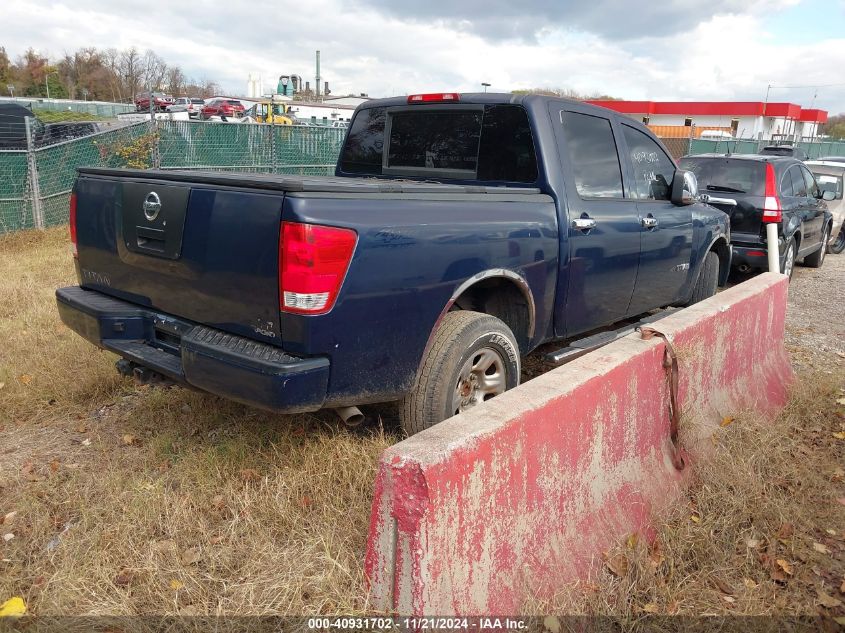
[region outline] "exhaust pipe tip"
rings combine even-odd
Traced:
[[[742,273],[745,273],[749,271],[751,267],[747,264],[742,264],[738,266],[738,270]]]
[[[340,417],[344,424],[350,427],[354,427],[359,425],[364,421],[365,417],[363,413],[356,406],[351,406],[349,407],[340,407],[334,409],[335,413]]]

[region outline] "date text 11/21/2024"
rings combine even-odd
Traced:
[[[309,618],[307,624],[309,630],[327,630],[418,631],[519,631],[529,629],[529,618],[469,617],[452,617],[421,616],[417,617],[323,617]]]

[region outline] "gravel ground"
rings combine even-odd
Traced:
[[[786,346],[796,370],[815,369],[831,373],[834,367],[845,368],[845,253],[838,255],[827,255],[821,269],[812,269],[797,264],[789,290],[786,337]],[[522,382],[529,380],[553,368],[543,360],[543,354],[561,347],[563,343],[558,342],[543,345],[523,359]],[[733,273],[729,286],[749,279],[754,275]]]
[[[834,367],[845,367],[845,253],[837,255],[827,255],[821,268],[816,269],[797,266],[789,289],[786,336],[786,345],[796,369],[817,369],[830,373]]]

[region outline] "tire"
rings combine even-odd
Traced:
[[[520,358],[518,345],[512,332],[501,320],[486,314],[469,311],[448,312],[441,322],[421,363],[414,388],[398,405],[398,417],[403,430],[409,436],[415,434],[518,385],[520,377]],[[484,376],[489,377],[486,393],[484,389]]]
[[[792,279],[795,267],[795,260],[797,249],[797,244],[794,237],[789,239],[790,240],[786,248],[784,256],[784,260],[781,266],[781,273],[788,275],[789,279]]]
[[[823,264],[827,250],[827,245],[829,238],[830,227],[826,226],[823,232],[822,240],[819,249],[815,252],[809,255],[804,258],[804,265],[811,268],[820,268]]]
[[[828,251],[832,254],[839,254],[845,251],[845,225],[843,225],[836,239],[833,243],[828,245]]]
[[[694,286],[691,298],[684,306],[689,306],[715,295],[717,290],[720,264],[718,256],[715,252],[709,251],[706,255],[698,277]]]

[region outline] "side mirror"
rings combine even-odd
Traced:
[[[822,197],[823,200],[827,201],[831,201],[836,199],[836,192],[835,192],[831,190],[823,190]]]
[[[678,206],[684,206],[692,204],[698,201],[698,191],[697,178],[693,172],[679,169],[677,169],[673,177],[671,193],[671,202]]]

